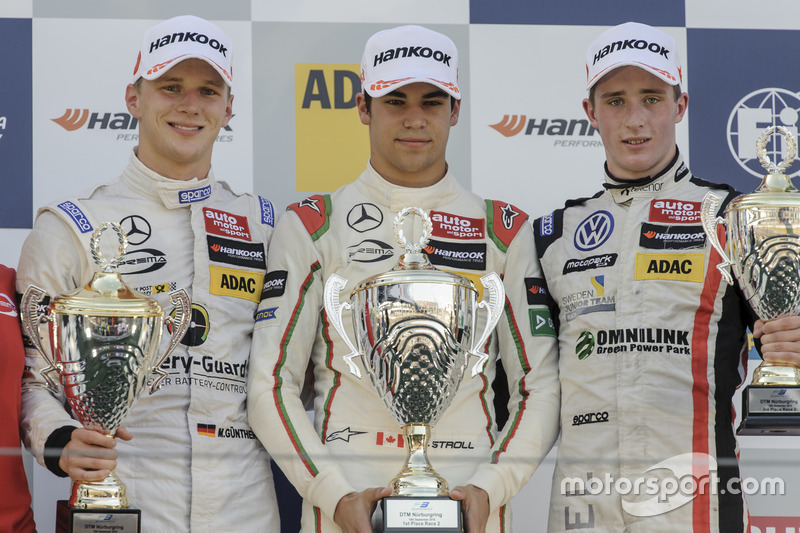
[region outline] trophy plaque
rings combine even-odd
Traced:
[[[75,417],[85,428],[100,431],[111,439],[132,408],[140,392],[151,381],[149,388],[152,395],[166,375],[159,367],[180,341],[190,325],[190,302],[186,291],[181,289],[172,293],[169,298],[176,307],[175,318],[168,317],[156,300],[129,289],[116,271],[127,249],[127,238],[119,224],[104,223],[92,234],[91,247],[93,259],[101,268],[86,286],[54,297],[43,314],[37,310],[47,293],[32,285],[24,293],[20,306],[23,329],[49,366],[41,371],[49,389],[56,392],[56,377],[60,383],[65,397]],[[129,508],[125,487],[113,471],[103,481],[73,481],[69,502],[59,502],[57,531],[110,531],[125,533],[140,531],[140,510]],[[104,258],[100,250],[100,237],[110,226],[119,237],[119,250],[113,259]],[[163,326],[172,323],[172,335],[165,352],[159,355]],[[52,355],[42,344],[38,325],[47,321]]]
[[[482,301],[477,301],[478,291],[469,279],[434,268],[423,250],[431,234],[432,224],[426,212],[416,207],[407,207],[399,212],[394,221],[395,236],[405,252],[392,270],[363,280],[354,287],[349,302],[340,303],[339,295],[348,281],[335,273],[327,280],[324,291],[324,307],[331,323],[350,349],[350,354],[344,357],[351,373],[361,379],[361,369],[352,359],[358,357],[391,416],[402,429],[407,449],[407,462],[390,483],[393,494],[382,501],[384,533],[405,533],[431,531],[446,533],[462,531],[461,501],[450,500],[448,483],[429,463],[427,452],[431,429],[453,401],[472,354],[478,358],[472,369],[473,376],[480,373],[489,356],[480,350],[500,318],[506,294],[499,276],[493,272],[480,278],[486,293]],[[423,233],[418,243],[408,243],[403,232],[403,221],[410,212],[423,220]],[[349,338],[342,321],[343,309],[351,310],[357,346]],[[477,310],[485,308],[488,315],[482,335],[476,335]]]
[[[797,153],[797,143],[790,131],[780,126],[774,126],[766,129],[757,141],[757,155],[767,172],[756,192],[735,197],[726,208],[723,217],[716,217],[723,199],[711,193],[706,194],[701,207],[702,225],[712,245],[723,259],[718,268],[727,283],[734,283],[728,268],[732,270],[744,294],[755,313],[764,321],[800,314],[800,195],[784,172],[791,164]],[[788,363],[771,363],[764,361],[755,369],[752,383],[743,391],[743,408],[742,421],[737,432],[744,435],[779,434],[800,436],[800,369]],[[766,148],[767,142],[776,131],[785,141],[785,159],[776,165],[769,159]],[[717,227],[720,223],[724,226],[727,243],[725,248],[718,242]]]

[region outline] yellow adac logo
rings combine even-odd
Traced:
[[[249,300],[257,303],[260,301],[264,275],[261,273],[215,266],[210,266],[210,290],[211,294],[234,297]]]
[[[702,283],[704,275],[704,254],[695,253],[681,254],[647,254],[637,253],[635,275],[635,280],[665,280],[686,281]]]
[[[329,64],[295,63],[295,129],[296,185],[297,191],[332,191],[352,181],[362,173],[369,154],[368,128],[361,123],[356,107],[356,94],[360,92],[360,64]]]

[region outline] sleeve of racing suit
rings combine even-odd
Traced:
[[[250,425],[300,495],[331,518],[341,497],[355,490],[347,481],[341,468],[330,456],[306,413],[301,397],[307,369],[317,332],[323,295],[321,259],[311,238],[297,215],[287,210],[280,219],[273,234],[268,256],[268,276],[284,270],[286,278],[283,293],[264,299],[260,304],[254,331],[248,385],[248,413]]]
[[[51,298],[79,286],[84,281],[81,277],[88,267],[88,261],[74,235],[56,215],[45,211],[38,216],[32,230],[23,245],[17,274],[17,291],[21,294],[32,284],[44,290]],[[22,386],[21,411],[21,424],[24,443],[42,466],[49,467],[45,460],[45,445],[52,433],[66,426],[81,427],[80,423],[70,416],[61,387],[54,393],[48,389],[41,371],[47,364],[44,358],[34,346],[26,346],[26,371]],[[44,326],[40,328],[40,338],[45,349],[49,351],[49,337]],[[53,454],[60,454],[60,450],[52,450]]]
[[[469,482],[488,492],[492,512],[509,501],[523,487],[554,444],[559,431],[560,389],[558,374],[557,340],[546,302],[529,304],[526,287],[526,279],[544,283],[535,249],[531,225],[527,222],[518,232],[507,251],[504,279],[506,302],[504,312],[495,330],[499,350],[508,378],[510,397],[508,406],[509,417],[493,446],[490,458],[480,466]]]

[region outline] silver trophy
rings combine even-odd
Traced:
[[[793,135],[784,127],[774,126],[765,130],[757,141],[757,156],[767,172],[756,192],[737,197],[726,207],[723,218],[717,216],[722,200],[719,196],[709,192],[704,199],[701,208],[702,225],[711,243],[723,260],[717,267],[728,284],[735,283],[728,269],[731,269],[751,307],[763,321],[800,314],[800,195],[784,172],[791,164],[797,153],[797,144]],[[755,369],[752,384],[745,388],[743,396],[743,420],[738,430],[739,434],[800,434],[800,369],[788,363],[773,363],[763,362]],[[768,140],[776,131],[784,139],[786,158],[775,165],[768,157],[766,147]],[[728,244],[725,248],[718,242],[717,227],[720,223],[724,226]]]
[[[399,212],[394,221],[395,236],[405,252],[392,270],[363,280],[352,291],[349,303],[340,303],[339,295],[348,281],[335,273],[327,280],[324,291],[324,307],[331,323],[350,349],[350,354],[344,357],[352,374],[361,378],[360,368],[353,359],[358,357],[389,412],[403,431],[408,450],[406,464],[390,483],[393,495],[384,502],[384,531],[415,531],[423,522],[415,523],[405,509],[419,498],[425,499],[429,516],[445,513],[439,531],[460,531],[459,503],[448,499],[448,482],[431,467],[426,452],[433,425],[439,420],[454,398],[472,354],[478,358],[472,368],[472,376],[479,374],[489,356],[480,350],[500,318],[504,306],[505,292],[499,276],[493,272],[483,276],[484,300],[477,302],[478,292],[471,281],[461,276],[442,271],[432,266],[423,250],[431,234],[432,224],[426,212],[416,207],[407,207]],[[417,243],[408,243],[403,232],[403,221],[410,212],[423,219],[423,234]],[[351,309],[356,345],[350,339],[342,323],[342,311]],[[488,315],[483,332],[476,336],[477,310],[486,309]]]
[[[54,377],[58,377],[67,401],[75,417],[85,428],[100,431],[111,438],[132,408],[138,396],[150,380],[150,394],[158,388],[166,373],[159,367],[182,339],[190,324],[190,300],[185,290],[181,289],[172,293],[169,298],[176,307],[174,318],[167,316],[156,300],[129,289],[114,269],[120,264],[127,247],[127,238],[119,224],[104,223],[92,234],[91,249],[95,263],[102,268],[87,285],[53,298],[44,313],[39,313],[39,307],[46,296],[46,291],[31,285],[23,295],[20,306],[23,329],[48,364],[41,372],[51,390],[56,391],[57,387]],[[113,471],[101,482],[74,481],[69,502],[69,508],[114,514],[113,510],[126,510],[129,506],[124,485]],[[119,250],[112,260],[103,257],[99,243],[101,235],[110,226],[119,237]],[[165,352],[159,355],[162,331],[165,324],[172,324],[172,335]],[[40,338],[39,325],[47,321],[52,355],[45,349]],[[120,511],[120,521],[132,520]],[[85,516],[79,513],[72,520],[81,520]]]

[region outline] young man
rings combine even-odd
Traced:
[[[379,32],[368,39],[362,61],[362,93],[356,97],[360,121],[369,127],[370,161],[359,179],[330,195],[315,195],[289,207],[276,228],[268,266],[267,289],[256,320],[248,399],[249,422],[304,499],[302,526],[306,532],[372,532],[369,519],[379,499],[389,494],[388,483],[404,464],[406,452],[399,430],[366,375],[361,380],[351,374],[343,358],[349,351],[323,310],[323,286],[334,272],[350,280],[341,294],[346,300],[355,285],[366,278],[392,269],[402,251],[393,236],[393,219],[403,207],[418,206],[430,213],[434,224],[429,256],[433,264],[469,277],[479,285],[479,276],[492,270],[504,277],[507,298],[503,316],[491,339],[489,362],[480,377],[465,376],[453,403],[433,429],[430,463],[451,484],[451,498],[463,500],[467,532],[510,530],[509,502],[551,447],[557,434],[558,387],[554,337],[546,307],[527,291],[540,274],[529,258],[534,254],[532,233],[525,214],[508,203],[482,200],[460,186],[448,169],[445,154],[450,128],[457,123],[461,106],[457,49],[448,37],[418,26],[405,26]],[[508,373],[510,421],[497,431],[491,391],[498,352]],[[300,397],[309,363],[314,369],[314,426],[309,420]],[[415,242],[421,233],[421,222],[413,216],[404,229]],[[348,315],[343,320],[351,338],[355,338]],[[534,327],[543,319],[546,327]]]
[[[128,261],[119,269],[127,286],[155,297],[166,310],[171,309],[167,293],[177,288],[187,289],[192,301],[192,327],[162,368],[169,373],[162,387],[151,395],[143,391],[115,440],[83,428],[63,408],[63,395],[52,395],[44,386],[39,372],[44,362],[35,350],[28,349],[28,365],[33,371],[23,390],[23,426],[27,443],[42,464],[58,475],[84,480],[102,480],[113,467],[127,488],[131,506],[141,508],[142,530],[152,532],[199,531],[277,531],[279,521],[268,455],[247,426],[245,396],[252,326],[265,270],[266,247],[274,225],[273,207],[266,199],[233,193],[225,183],[215,179],[210,163],[217,133],[232,117],[232,43],[215,24],[190,15],[164,21],[145,32],[131,83],[125,91],[129,113],[139,121],[139,142],[120,178],[85,195],[61,201],[41,209],[21,256],[17,286],[21,293],[31,284],[44,288],[51,297],[85,284],[91,277],[94,266],[89,264],[89,231],[105,221],[118,221],[129,236]],[[227,280],[235,278],[253,291],[234,290]]]
[[[683,120],[689,96],[680,90],[682,74],[674,39],[657,29],[639,23],[626,23],[606,31],[589,46],[586,58],[589,96],[582,104],[591,124],[599,130],[606,154],[603,190],[590,197],[567,202],[565,207],[534,222],[536,245],[558,329],[562,394],[560,446],[553,484],[549,528],[550,532],[575,530],[648,532],[655,531],[743,531],[748,517],[742,496],[723,489],[739,478],[731,396],[743,380],[747,349],[746,328],[754,318],[740,291],[724,282],[716,267],[721,261],[700,226],[700,204],[710,190],[730,201],[737,193],[729,187],[706,182],[691,175],[675,144],[675,124]],[[762,351],[798,350],[798,344],[775,342],[798,339],[796,317],[770,322]]]

